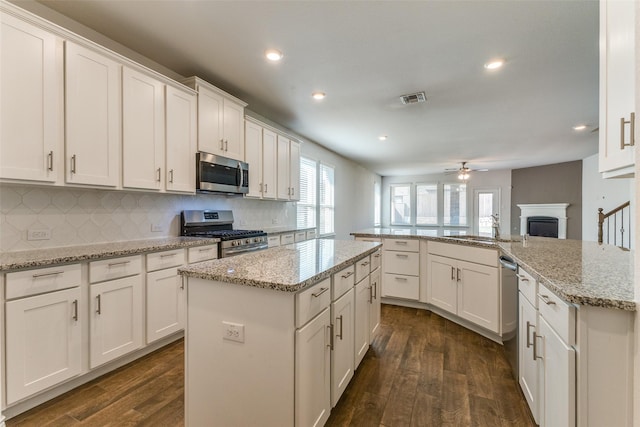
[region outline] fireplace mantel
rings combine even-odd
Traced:
[[[558,239],[566,239],[567,223],[566,209],[571,204],[567,203],[550,203],[548,204],[518,204],[517,206],[521,209],[520,222],[520,234],[525,234],[527,227],[527,218],[533,216],[544,216],[553,217],[558,219]]]

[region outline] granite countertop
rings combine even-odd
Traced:
[[[221,239],[186,237],[168,237],[164,238],[105,243],[64,247],[0,253],[0,272],[28,268],[42,267],[91,260],[138,254],[157,251],[191,247],[217,243]]]
[[[352,233],[355,237],[393,238],[398,237],[420,239],[499,249],[553,292],[561,298],[570,303],[635,311],[636,305],[634,298],[634,268],[633,253],[611,245],[600,245],[594,242],[536,237],[531,237],[524,243],[519,235],[503,239],[480,238],[476,236],[460,236],[444,235],[442,231],[430,229],[400,228],[372,228]],[[456,232],[449,230],[450,235]]]
[[[179,269],[179,273],[185,276],[289,292],[295,292],[313,285],[348,266],[357,260],[376,251],[380,244],[376,243],[326,239],[315,239],[302,242],[232,257],[203,262],[196,265],[186,266]]]

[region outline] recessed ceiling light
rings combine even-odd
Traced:
[[[485,63],[484,67],[487,69],[492,70],[497,69],[503,66],[505,61],[501,59],[497,59],[489,62]]]
[[[278,61],[282,59],[283,55],[281,51],[274,49],[270,49],[265,51],[265,56],[268,60],[273,61]]]
[[[380,137],[379,135],[379,140],[382,141],[383,141],[387,140],[388,136],[386,135],[381,135]]]
[[[573,127],[573,130],[578,131],[584,130],[588,127],[585,125],[577,125]]]
[[[312,93],[312,97],[317,100],[321,100],[325,98],[326,96],[327,95],[323,92],[321,92],[317,91],[319,92],[314,92]]]

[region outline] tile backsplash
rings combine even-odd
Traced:
[[[12,251],[149,238],[179,235],[179,216],[181,211],[187,209],[228,209],[234,211],[234,228],[260,229],[278,226],[296,226],[296,205],[292,202],[265,201],[215,195],[192,195],[152,194],[144,192],[113,191],[107,190],[0,185],[0,252]],[[50,240],[28,240],[28,230],[50,230]],[[152,226],[158,226],[162,231],[151,232]]]

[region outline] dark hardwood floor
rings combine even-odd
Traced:
[[[327,426],[535,426],[514,378],[501,346],[427,311],[387,305],[383,305],[380,331],[337,406],[333,410]],[[183,411],[184,375],[183,344],[181,340],[8,421],[6,426],[184,426]]]

